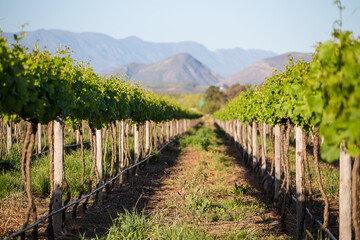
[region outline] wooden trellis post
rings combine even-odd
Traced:
[[[136,164],[137,163],[139,159],[138,159],[140,155],[139,142],[139,126],[140,125],[136,124],[134,126],[134,164]],[[136,177],[138,175],[139,169],[139,164],[136,168],[135,173]]]
[[[42,150],[42,127],[41,123],[38,123],[37,130],[37,151],[39,154]]]
[[[251,136],[252,132],[252,128],[250,124],[251,123],[247,123],[247,143],[248,145],[247,150],[248,154],[248,158],[247,162],[249,163],[252,159],[252,141]]]
[[[246,135],[247,137],[246,132],[247,125],[246,127],[246,125],[242,125],[242,137],[243,147],[242,145],[243,149],[242,153],[243,157],[243,160],[246,161],[245,158],[248,149],[247,148]]]
[[[76,131],[76,144],[80,144],[80,133],[78,129]]]
[[[236,120],[233,120],[233,131],[234,137],[233,135],[234,139],[234,146],[236,147],[238,141],[237,128],[237,124]]]
[[[64,124],[61,118],[58,117],[54,122],[54,189],[53,206],[54,212],[62,207],[63,183],[64,161]],[[55,234],[62,232],[62,213],[56,213],[53,218],[53,226]]]
[[[12,139],[12,122],[9,122],[9,125],[6,126],[7,132],[7,153],[9,153],[10,149],[11,149],[13,140]]]
[[[121,120],[121,124],[119,124],[120,131],[119,134],[119,169],[120,173],[124,168],[124,141],[125,135],[124,124],[124,120]],[[124,175],[123,173],[120,177],[120,185],[122,185],[124,180]]]
[[[262,146],[262,154],[261,171],[261,176],[263,177],[265,173],[266,167],[267,149],[267,145],[266,130],[267,124],[265,123],[261,123],[263,124],[262,129],[262,138],[261,142]]]
[[[184,134],[187,130],[187,120],[185,119],[183,119],[183,132]]]
[[[176,120],[176,135],[177,137],[180,133],[180,124],[179,120]]]
[[[145,149],[146,155],[150,154],[150,143],[151,139],[149,138],[151,138],[150,131],[150,121],[146,121],[145,126]],[[149,160],[147,160],[147,165],[149,162]]]
[[[166,123],[166,142],[169,142],[170,140],[170,132],[169,125],[170,125],[168,120]]]
[[[252,143],[253,147],[252,152],[253,166],[253,170],[255,170],[255,168],[258,163],[258,146],[257,129],[257,123],[255,122],[253,122],[252,127]]]
[[[170,123],[170,134],[171,136],[170,135],[171,139],[174,139],[174,120],[171,120]]]
[[[302,153],[303,149],[303,139],[307,136],[302,136],[302,129],[296,125],[295,129],[296,141],[296,196],[297,200],[296,207],[297,231],[297,239],[303,239],[305,210],[304,180],[305,177],[304,172],[304,162]]]
[[[101,186],[103,183],[103,178],[102,151],[102,129],[100,128],[101,129],[96,129],[96,167],[97,171],[96,172],[98,175],[98,181],[97,186]],[[101,204],[103,196],[102,191],[99,191],[98,194],[98,203]]]
[[[340,146],[340,175],[339,198],[339,233],[340,231],[339,238],[341,240],[346,240],[352,238],[352,233],[351,218],[352,220],[351,211],[351,159],[349,155],[344,142]]]
[[[276,200],[278,199],[279,191],[281,184],[281,132],[280,127],[279,125],[275,125],[274,129],[275,141],[275,190],[274,199]]]

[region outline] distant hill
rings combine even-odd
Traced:
[[[137,81],[156,92],[194,92],[201,91],[208,86],[218,84],[222,79],[222,77],[212,71],[206,66],[189,54],[185,53],[181,53],[153,64],[144,64],[132,63],[120,66],[109,73],[112,74],[128,75],[132,79]]]
[[[301,58],[310,63],[311,59],[311,53],[304,53],[292,52],[288,53],[269,58],[264,59],[257,62],[244,69],[225,79],[220,83],[222,84],[231,85],[236,83],[245,84],[256,84],[258,85],[265,81],[265,77],[270,77],[274,69],[283,70],[288,61],[288,56],[289,54],[293,56],[295,61],[297,61]]]
[[[93,33],[76,33],[59,30],[42,30],[31,31],[27,32],[27,36],[22,42],[31,49],[37,39],[40,47],[46,45],[51,52],[55,52],[59,45],[68,46],[74,51],[73,58],[80,60],[85,60],[90,59],[95,71],[100,74],[108,72],[120,65],[128,64],[132,62],[148,64],[157,62],[168,57],[181,53],[187,53],[193,56],[216,72],[225,77],[229,76],[255,62],[264,58],[275,56],[274,52],[259,50],[246,50],[239,48],[211,51],[199,43],[193,42],[165,43],[155,43],[142,40],[136,37],[130,37],[122,39],[115,39],[105,34]],[[11,42],[13,42],[12,32],[2,34]]]

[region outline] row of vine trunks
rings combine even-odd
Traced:
[[[249,123],[242,125],[239,120],[223,121],[216,119],[215,122],[226,132],[227,136],[233,139],[237,147],[241,150],[243,158],[246,164],[250,166],[253,171],[259,173],[259,177],[263,180],[263,186],[265,191],[270,193],[275,206],[279,201],[283,192],[282,202],[289,204],[291,200],[290,189],[291,179],[288,155],[290,133],[291,129],[291,125],[277,125],[273,126],[262,123]],[[339,239],[351,239],[352,233],[352,209],[351,204],[352,190],[351,186],[352,164],[351,157],[342,143],[339,159],[340,166],[339,207]],[[306,142],[307,134],[300,128],[295,126],[296,179],[295,183],[297,234],[297,238],[302,240],[305,236],[304,222],[305,216],[305,182],[309,180],[305,178],[305,171],[310,176],[306,154]],[[327,227],[328,223],[329,209],[329,204],[328,199],[322,186],[319,168],[319,148],[321,140],[317,131],[315,129],[315,133],[312,137],[314,153],[314,164],[319,186],[325,205],[323,213],[322,229],[326,231],[331,238],[335,238]],[[268,133],[272,144],[272,148],[274,156],[271,166],[267,166],[267,152],[266,139]],[[281,221],[284,225],[286,221],[286,213],[283,212]],[[259,152],[258,133],[260,136],[261,145],[260,154]],[[273,178],[274,184],[270,183]]]
[[[174,119],[169,121],[157,123],[152,121],[146,121],[145,124],[133,124],[129,121],[118,121],[109,123],[106,127],[97,129],[92,127],[85,121],[79,122],[77,131],[72,131],[77,144],[81,147],[82,174],[78,177],[81,182],[81,189],[76,199],[80,199],[84,194],[92,191],[92,183],[95,179],[97,188],[108,180],[105,176],[113,177],[123,170],[137,163],[159,149],[163,145],[183,134],[190,128],[196,125],[201,120],[197,119]],[[46,125],[36,124],[23,121],[14,126],[8,124],[7,139],[7,149],[11,148],[14,142],[24,141],[24,148],[22,154],[22,175],[24,180],[29,201],[22,228],[28,227],[30,218],[36,222],[38,218],[36,210],[36,203],[31,190],[31,161],[25,161],[26,155],[31,154],[35,151],[41,154],[42,142],[48,143],[50,159],[50,179],[51,183],[49,213],[56,210],[69,203],[71,194],[67,183],[64,169],[65,131],[65,123],[60,117]],[[85,130],[87,130],[89,135],[91,149],[92,165],[89,181],[89,189],[84,189],[85,168],[84,147],[84,138]],[[65,212],[60,212],[49,218],[47,229],[50,237],[54,237],[63,230]],[[133,172],[131,169],[127,174],[122,174],[118,180],[118,183],[121,187],[130,176],[139,173],[140,168],[138,165]],[[112,142],[111,147],[112,156],[111,159],[110,170],[107,168],[106,159],[109,134]],[[99,191],[94,198],[96,204],[101,205],[103,200],[104,191]],[[31,232],[33,238],[38,238],[38,226],[35,226]],[[76,204],[72,210],[72,217],[76,218],[78,204]],[[131,154],[130,147],[131,138],[134,142],[134,154]],[[87,198],[82,205],[85,210],[89,199]],[[22,239],[26,237],[25,232],[21,234]],[[66,199],[62,199],[66,193]]]

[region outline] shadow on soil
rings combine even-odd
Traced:
[[[271,210],[277,212],[280,216],[281,214],[280,210],[274,206],[273,202],[274,192],[272,191],[266,191],[263,186],[266,186],[266,185],[258,172],[254,172],[252,169],[251,163],[247,163],[245,162],[241,153],[244,150],[235,145],[234,139],[227,136],[225,132],[215,123],[216,130],[215,131],[218,137],[222,139],[222,144],[226,146],[226,150],[228,155],[235,157],[237,165],[241,167],[246,168],[246,177],[249,181],[250,186],[256,189],[256,191],[252,191],[252,195],[260,201],[264,203],[268,206],[269,211]],[[296,207],[294,201],[291,201],[286,219],[286,225],[284,231],[288,234],[296,238]],[[338,212],[338,209],[330,207],[329,224],[330,231],[337,236],[339,232],[336,213]],[[311,218],[306,214],[305,223],[305,228],[315,237],[319,234],[325,237],[328,236],[324,233],[318,232],[317,227],[320,225],[316,225],[314,220],[310,219]],[[322,200],[317,200],[313,199],[311,212],[317,219],[322,219],[324,204]],[[267,188],[274,189],[273,181],[266,181],[271,185],[267,185]],[[292,194],[294,195],[295,189],[292,189]],[[268,165],[267,170],[270,171],[270,167]],[[308,202],[306,206],[309,206]]]
[[[149,165],[144,165],[137,176],[132,175],[125,178],[123,186],[116,182],[114,187],[109,194],[105,194],[105,196],[101,206],[96,206],[90,207],[84,212],[79,212],[77,218],[66,221],[66,225],[64,233],[62,236],[57,237],[57,239],[79,239],[80,235],[85,237],[86,239],[98,236],[99,237],[107,233],[108,229],[112,224],[112,219],[115,219],[119,213],[124,213],[124,209],[131,210],[135,208],[140,212],[146,207],[149,201],[158,189],[163,185],[161,180],[168,174],[167,169],[174,166],[176,164],[180,151],[178,145],[179,144],[178,140],[175,140],[163,150],[160,155],[152,158]],[[201,127],[201,123],[194,129]]]
[[[249,186],[249,188],[253,190],[246,193],[256,198],[260,202],[264,203],[266,205],[266,209],[268,213],[272,212],[276,212],[279,216],[275,218],[270,217],[258,222],[259,224],[277,222],[277,224],[271,225],[275,228],[280,227],[280,211],[276,208],[274,206],[272,202],[273,196],[273,192],[265,192],[262,186],[262,180],[259,174],[253,171],[251,166],[245,162],[241,153],[242,149],[241,150],[236,147],[233,139],[228,137],[225,133],[219,126],[215,124],[216,129],[215,132],[218,138],[222,139],[222,142],[218,142],[226,147],[226,153],[230,156],[235,158],[235,164],[240,167],[246,169],[245,177]],[[295,239],[296,237],[296,220],[294,214],[287,214],[286,227],[283,231]]]

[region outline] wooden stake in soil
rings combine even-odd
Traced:
[[[52,121],[48,123],[48,130],[47,128],[48,134],[49,155],[50,167],[50,193],[49,212],[47,213],[51,213],[53,208],[54,188],[54,140],[54,130],[53,132],[54,121]],[[52,217],[50,217],[48,223],[48,231],[49,237],[50,239],[54,239],[54,233],[53,228]]]
[[[169,142],[170,140],[170,134],[169,125],[169,121],[167,121],[166,124],[166,142]]]
[[[247,160],[246,162],[247,151],[248,153],[247,145],[248,147],[246,140],[246,135],[247,137],[246,130],[247,126],[245,125],[243,125],[242,128],[242,141],[243,145],[242,148],[243,146],[242,156],[245,163],[246,164]]]
[[[295,129],[296,133],[296,194],[297,202],[296,207],[297,229],[297,239],[303,239],[304,226],[305,208],[304,182],[304,166],[302,152],[303,145],[302,141],[304,138],[304,136],[302,136],[302,129],[299,127],[297,125]]]
[[[238,148],[240,144],[241,140],[241,134],[240,130],[241,126],[239,120],[235,120],[236,129],[236,133],[235,131],[237,141],[235,143],[235,147]]]
[[[110,123],[105,127],[103,132],[101,133],[105,135],[105,139],[102,135],[102,139],[105,140],[104,154],[102,154],[103,160],[103,181],[105,182],[108,180],[106,179],[107,173],[107,163],[106,159],[108,146],[109,133],[110,127]]]
[[[173,119],[170,121],[170,136],[171,140],[173,140],[175,135],[175,123]]]
[[[10,120],[9,125],[6,125],[7,133],[7,147],[6,145],[7,149],[6,147],[7,151],[8,154],[12,146],[13,141],[12,138],[12,123]]]
[[[340,173],[339,206],[339,229],[340,233],[339,238],[341,240],[350,239],[352,238],[351,219],[351,163],[351,159],[344,142],[340,146]]]
[[[113,177],[115,169],[115,173],[116,171],[116,167],[114,170],[115,165],[117,161],[117,150],[116,143],[117,141],[116,126],[115,122],[111,122],[110,125],[111,139],[112,145],[112,154],[110,170],[110,177]]]
[[[176,120],[176,135],[177,137],[180,133],[180,121],[178,120]]]
[[[136,164],[139,160],[140,153],[139,142],[139,126],[140,125],[136,124],[134,126],[134,163]],[[136,168],[135,173],[136,176],[138,176],[139,172],[139,164]]]
[[[62,119],[59,116],[54,122],[54,186],[53,209],[56,211],[62,207],[63,185],[63,181],[64,159],[64,124]],[[62,213],[58,213],[53,216],[53,221],[54,235],[59,234],[62,230]]]
[[[124,168],[124,141],[125,137],[124,124],[124,119],[123,121],[122,119],[121,124],[119,124],[119,159],[119,172],[121,172]],[[124,184],[123,183],[124,178],[124,174],[123,173],[120,177],[120,185]]]
[[[154,133],[153,131],[154,139],[154,149],[157,150],[158,148],[158,125],[155,121],[154,124]]]
[[[258,146],[257,129],[257,123],[255,122],[253,122],[252,127],[252,136],[253,154],[252,159],[253,157],[253,170],[254,172],[258,164]]]
[[[183,119],[183,132],[184,134],[187,130],[187,120],[185,119]]]
[[[97,176],[98,181],[97,186],[101,186],[103,183],[103,174],[102,155],[102,129],[100,128],[101,129],[96,129],[96,171],[97,169],[96,174],[98,174],[98,178]],[[99,191],[98,194],[98,201],[99,205],[101,205],[103,196],[102,191]]]
[[[42,150],[42,127],[41,123],[38,123],[37,128],[37,151],[39,154]]]
[[[359,178],[360,160],[360,156],[357,156],[354,161],[354,163],[352,173],[352,223],[353,223],[355,239],[360,239],[359,212],[359,207],[358,209],[359,203]]]
[[[150,122],[148,121],[146,121],[145,128],[145,149],[146,155],[150,154],[150,136],[151,138],[150,133]],[[147,160],[147,164],[149,164],[149,160]]]
[[[237,124],[236,120],[231,121],[233,122],[232,127],[234,129],[232,129],[234,141],[234,146],[236,147],[238,141],[237,128]]]
[[[261,128],[262,134],[261,144],[262,148],[262,154],[261,171],[261,176],[263,177],[265,173],[266,167],[267,150],[266,133],[266,123],[263,123],[262,130]]]
[[[276,202],[279,196],[279,190],[281,183],[281,136],[280,131],[281,133],[280,126],[278,125],[276,125],[274,129],[275,141],[275,184],[275,193],[274,198],[275,202]]]
[[[251,125],[248,122],[247,125],[248,128],[247,131],[247,136],[248,150],[247,148],[248,158],[247,162],[250,166],[251,163],[252,157],[252,143],[251,139],[252,129]]]
[[[79,144],[80,142],[80,134],[78,128],[76,131],[76,144]]]

